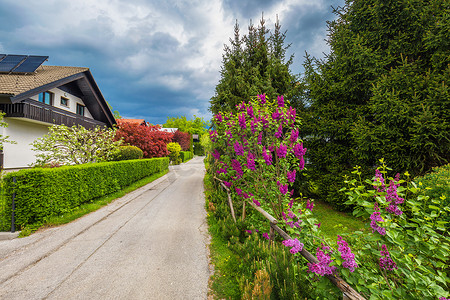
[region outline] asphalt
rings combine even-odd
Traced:
[[[204,167],[201,157],[196,157],[190,161],[178,166],[171,166],[168,174],[149,184],[116,200],[107,206],[66,225],[40,231],[28,237],[0,240],[0,299],[207,299],[208,281],[210,275],[208,245],[209,241],[204,206],[203,185]]]

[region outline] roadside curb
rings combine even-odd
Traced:
[[[17,238],[20,233],[20,231],[17,231],[13,233],[11,232],[0,232],[0,241],[7,240],[11,240]]]

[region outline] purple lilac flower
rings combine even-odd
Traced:
[[[232,159],[232,168],[236,171],[237,175],[237,179],[243,178],[242,177],[243,173],[241,165],[238,160]]]
[[[287,178],[288,182],[293,183],[295,181],[296,175],[296,171],[295,169],[291,171],[288,171],[287,174]]]
[[[255,134],[256,132],[256,128],[255,128],[257,124],[257,121],[255,120],[251,120],[250,126],[252,134]]]
[[[348,245],[348,244],[342,237],[338,235],[338,242],[337,240],[338,247],[338,251],[341,253],[341,257],[344,261],[342,265],[343,267],[348,268],[350,272],[354,272],[355,268],[359,267],[358,266],[354,260],[355,256],[351,251],[351,250]]]
[[[281,124],[280,124],[277,130],[274,135],[276,138],[280,138],[282,137],[283,129]]]
[[[297,239],[292,239],[284,240],[282,243],[283,245],[287,247],[291,247],[290,251],[293,255],[294,254],[303,250],[304,244],[302,243],[296,238]]]
[[[289,108],[287,112],[288,118],[289,119],[293,121],[292,125],[294,126],[295,118],[296,120],[296,110],[294,108],[290,107]]]
[[[232,141],[231,140],[233,137],[232,133],[230,132],[232,131],[227,131],[225,132],[228,137],[228,141]]]
[[[213,151],[212,156],[217,160],[219,160],[221,155],[220,154],[217,150],[218,149],[214,149],[214,153]]]
[[[210,138],[213,143],[217,142],[217,132],[215,131],[210,131],[209,134],[210,134]]]
[[[269,122],[265,117],[264,115],[263,118],[261,120],[262,126],[263,124],[263,129],[267,129],[269,126]]]
[[[266,97],[265,92],[264,94],[258,95],[257,96],[260,100],[261,101],[261,105],[264,105],[266,102]]]
[[[318,248],[317,249],[316,255],[319,262],[314,264],[310,263],[308,263],[309,272],[313,272],[321,276],[327,275],[331,275],[335,272],[336,268],[335,266],[330,266],[330,265],[333,261],[330,256],[326,253],[324,251],[328,252],[330,248],[322,245],[322,249]]]
[[[269,240],[270,240],[270,238],[268,234],[269,233],[263,233],[263,237]]]
[[[282,144],[280,144],[280,145],[277,149],[276,151],[277,157],[282,158],[286,157],[287,153],[287,146],[286,146]]]
[[[284,195],[288,192],[288,187],[287,183],[286,185],[281,184],[278,180],[277,183],[277,184],[279,187],[280,192]]]
[[[241,128],[242,129],[246,129],[246,124],[245,115],[243,112],[242,114],[238,116],[239,125]]]
[[[385,269],[383,270],[391,271],[395,269],[397,269],[396,263],[392,260],[388,251],[386,245],[383,244],[380,253],[382,257],[380,258],[379,263],[380,268]]]
[[[403,213],[398,207],[398,205],[403,203],[404,199],[398,196],[397,191],[399,184],[396,184],[396,181],[392,180],[389,185],[388,189],[387,190],[386,200],[389,204],[389,205],[386,209],[389,213],[397,215],[401,215]]]
[[[254,199],[253,198],[253,203],[257,205],[258,207],[261,206],[260,202],[258,200]]]
[[[260,134],[258,136],[257,144],[261,145],[262,141],[263,132],[260,132]]]
[[[278,107],[275,111],[275,112],[272,113],[272,116],[273,120],[277,120],[281,118],[282,115],[283,114],[278,111]]]
[[[440,297],[439,300],[450,300],[450,298]]]
[[[291,209],[293,205],[294,201],[294,199],[291,199],[289,203],[288,204],[289,208]]]
[[[291,134],[290,139],[291,143],[295,143],[297,140],[299,135],[299,131],[296,129],[295,129],[291,131]]]
[[[242,102],[239,104],[235,106],[237,107],[238,111],[244,111],[246,109],[245,104],[246,103]]]
[[[237,187],[235,187],[235,190],[238,195],[239,196],[243,196],[242,189],[241,189]]]
[[[253,107],[251,106],[250,105],[247,109],[247,114],[250,118],[254,118],[254,116]]]
[[[376,169],[375,172],[375,180],[376,180],[373,187],[379,192],[383,192],[386,190],[385,187],[385,182],[382,173],[379,171],[381,170]],[[378,183],[379,181],[379,185]]]
[[[219,124],[223,121],[221,113],[220,112],[213,117],[217,120],[218,124]]]
[[[236,141],[233,146],[234,146],[234,149],[236,153],[236,155],[244,155],[244,149],[242,145],[237,141]]]
[[[282,95],[280,96],[278,96],[277,99],[278,107],[284,107],[284,96]]]
[[[306,209],[309,209],[312,213],[312,211],[314,207],[314,202],[309,200],[308,198],[307,200]]]
[[[229,188],[232,186],[232,182],[224,181],[223,180],[224,185]]]
[[[254,160],[255,158],[253,154],[252,153],[248,153],[247,160],[247,168],[251,170],[256,170],[255,164],[255,160]]]
[[[321,225],[321,224],[321,222],[313,224],[316,225],[319,229]]]
[[[303,143],[298,144],[294,145],[293,152],[294,150],[294,155],[299,159],[303,157],[304,153],[305,154],[307,149],[305,148],[303,148]]]
[[[262,155],[264,159],[266,164],[269,165],[273,164],[272,163],[272,154],[266,150],[265,146],[263,146],[263,150]]]
[[[252,234],[252,231],[250,230],[246,230],[246,233],[251,234]]]
[[[289,210],[288,215],[287,216],[292,219],[296,218],[296,216],[293,212]]]
[[[371,221],[370,225],[373,231],[371,232],[375,232],[376,231],[382,235],[385,235],[386,233],[386,232],[385,228],[382,227],[377,224],[377,222],[384,222],[384,221],[379,211],[379,207],[377,202],[375,202],[374,207],[374,211],[371,215],[370,217]]]

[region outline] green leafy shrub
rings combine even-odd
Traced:
[[[172,142],[167,144],[167,149],[169,152],[170,162],[175,165],[177,165],[181,163],[182,162],[182,158],[180,158],[180,152],[182,148],[181,147],[178,143],[174,142]]]
[[[112,161],[120,161],[125,160],[142,159],[143,157],[143,151],[139,148],[135,146],[120,146],[119,149],[114,152],[112,156]]]
[[[203,147],[200,142],[194,142],[194,154],[200,156],[206,155],[205,154],[205,152]]]
[[[422,189],[425,196],[429,196],[430,198],[435,200],[440,201],[440,208],[450,207],[450,164],[442,166],[433,168],[431,172],[421,177],[417,177],[413,180],[418,184],[418,187]],[[445,221],[450,222],[450,214],[446,216]],[[446,227],[449,228],[450,227],[450,223],[447,223]],[[431,209],[427,212],[431,213]]]
[[[185,162],[193,158],[193,153],[189,151],[181,151],[180,153],[182,162]]]
[[[114,192],[138,180],[167,169],[169,162],[168,158],[133,160],[87,164],[72,166],[65,166],[58,168],[42,168],[28,169],[6,174],[4,178],[4,184],[6,200],[5,216],[10,223],[12,194],[16,192],[15,203],[16,207],[15,214],[16,227],[20,229],[27,225],[43,222],[49,217],[63,214],[69,212],[83,203],[89,202],[97,198]],[[13,177],[17,179],[13,184]]]

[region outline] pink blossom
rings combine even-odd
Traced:
[[[263,237],[269,240],[270,240],[270,238],[268,234],[269,233],[263,233]]]
[[[380,268],[386,270],[391,271],[395,269],[397,269],[397,267],[396,263],[392,260],[388,251],[386,245],[383,244],[380,253],[382,257],[380,258],[379,263]]]
[[[266,150],[265,146],[263,146],[263,150],[262,155],[265,161],[266,165],[271,165],[272,163],[272,154]]]
[[[317,249],[316,255],[319,262],[314,264],[310,263],[307,264],[309,269],[309,272],[313,272],[321,276],[327,275],[331,275],[335,272],[336,268],[335,266],[330,266],[330,265],[333,261],[328,253],[324,253],[329,251],[330,249],[329,247],[325,246],[322,245],[322,249],[318,248]]]
[[[299,131],[296,129],[295,129],[291,131],[291,134],[290,139],[291,143],[295,143],[297,140],[299,135]]]
[[[286,157],[287,153],[287,146],[286,146],[282,144],[277,148],[276,154],[277,152],[277,157],[282,158]]]
[[[261,105],[264,105],[266,102],[266,97],[265,92],[264,94],[258,95],[256,96],[260,99]]]
[[[291,239],[285,240],[282,242],[283,245],[287,247],[291,247],[290,252],[293,254],[297,253],[303,250],[304,244],[300,242],[296,237],[295,239]]]
[[[277,130],[274,135],[276,138],[280,138],[282,137],[283,129],[281,124],[280,124]]]
[[[246,124],[245,115],[243,112],[242,114],[238,116],[239,125],[241,128],[242,129],[246,129]]]
[[[247,160],[247,168],[251,170],[256,170],[254,156],[252,153],[248,153]]]
[[[220,154],[217,150],[218,149],[214,149],[214,153],[213,151],[212,156],[217,160],[219,160],[221,155]]]
[[[344,261],[342,265],[343,267],[348,268],[350,272],[354,272],[355,268],[359,267],[358,266],[354,260],[355,256],[351,251],[351,250],[348,245],[348,244],[342,237],[338,235],[338,242],[337,240],[338,247],[338,251],[341,253],[341,257]]]
[[[277,98],[278,107],[284,107],[284,99],[283,95],[279,96]]]
[[[307,200],[306,209],[309,209],[312,213],[312,211],[314,207],[314,202],[309,200],[308,198]]]
[[[257,205],[258,207],[261,206],[260,202],[258,200],[254,199],[253,198],[253,203]]]
[[[236,155],[242,155],[240,156],[244,155],[244,147],[237,141],[236,141],[233,146],[234,146],[234,149],[236,153]]]

